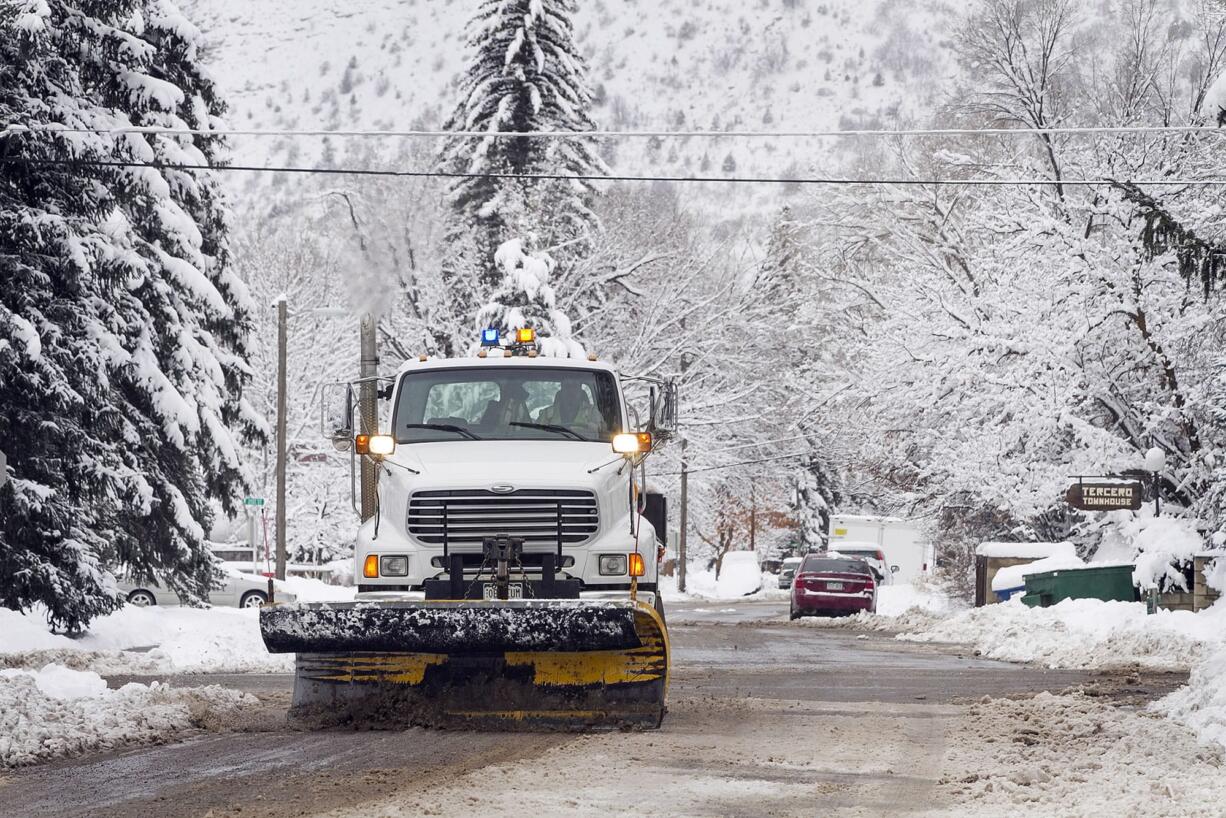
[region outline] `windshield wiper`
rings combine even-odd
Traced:
[[[507,425],[528,428],[536,428],[565,435],[573,439],[581,441],[590,442],[584,437],[568,427],[560,425],[529,422],[511,422]]]
[[[471,440],[481,440],[479,436],[464,427],[448,424],[418,423],[402,424],[402,428],[409,429],[425,429],[445,431],[459,434]]]

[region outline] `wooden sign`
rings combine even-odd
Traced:
[[[1142,485],[1138,482],[1080,482],[1070,487],[1066,493],[1066,500],[1071,507],[1086,511],[1140,510],[1143,502]]]

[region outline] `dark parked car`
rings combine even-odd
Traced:
[[[828,615],[851,614],[861,611],[876,613],[877,591],[878,584],[868,563],[861,559],[808,555],[801,565],[792,584],[790,618],[794,619],[806,615]]]

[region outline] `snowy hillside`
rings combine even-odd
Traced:
[[[764,0],[751,4],[736,0],[696,0],[660,3],[633,1],[580,3],[575,36],[588,58],[599,126],[609,129],[745,129],[778,130],[857,128],[890,125],[927,110],[948,60],[947,38],[953,12],[934,2],[908,3],[892,0]],[[414,0],[357,0],[342,4],[317,0],[188,0],[188,10],[210,38],[212,68],[231,104],[230,122],[234,127],[352,129],[437,128],[453,105],[456,79],[464,57],[464,25],[476,2],[431,3]],[[606,155],[615,171],[630,173],[784,174],[805,169],[829,149],[829,140],[610,142]],[[264,161],[273,156],[305,163],[345,153],[340,140],[308,139],[291,142],[244,137],[234,140],[235,161]]]

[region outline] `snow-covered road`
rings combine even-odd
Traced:
[[[785,604],[775,601],[691,601],[671,607],[675,668],[668,716],[660,732],[574,735],[519,735],[422,731],[305,733],[286,729],[279,718],[288,699],[289,676],[264,673],[124,677],[112,683],[169,679],[172,686],[215,684],[256,697],[222,732],[198,733],[184,742],[93,756],[0,774],[7,814],[15,817],[91,815],[232,816],[518,815],[601,815],[628,810],[644,815],[1095,815],[1110,810],[1121,815],[1219,815],[1226,796],[1222,748],[1198,743],[1190,731],[1143,707],[1184,682],[1184,674],[1054,669],[985,660],[964,646],[908,642],[866,627],[821,628],[787,621]]]

